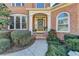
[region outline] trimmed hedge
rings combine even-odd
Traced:
[[[0,53],[2,53],[9,48],[10,48],[10,39],[6,39],[2,38],[4,39],[0,39]]]
[[[79,35],[69,34],[65,34],[64,37],[65,41],[67,39],[79,39]]]
[[[47,50],[46,56],[66,56],[67,55],[66,51],[66,47],[64,45],[60,45],[62,44],[57,36],[56,31],[52,29],[52,30],[49,31],[48,34],[47,40],[48,44],[48,52]]]
[[[66,50],[64,46],[60,45],[54,45],[52,44],[48,46],[48,50],[46,54],[46,56],[66,56]]]
[[[1,38],[5,38],[9,39],[10,37],[10,32],[8,31],[0,31],[0,40]]]
[[[50,41],[59,43],[59,38],[58,38],[55,30],[51,29],[48,33],[48,35],[47,40],[49,44]]]
[[[79,39],[67,39],[69,40],[65,40],[65,41],[67,45],[69,50],[72,50],[79,51]]]
[[[14,45],[19,46],[24,46],[28,44],[29,44],[29,41],[30,43],[32,39],[31,34],[31,32],[26,30],[19,30],[11,32],[11,37],[14,44]]]
[[[48,41],[48,45],[52,44],[53,45],[60,45],[62,44],[58,41]]]

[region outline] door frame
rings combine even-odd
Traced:
[[[44,30],[41,32],[44,32],[49,28],[48,27],[48,20],[46,19],[48,19],[46,14],[41,13],[37,13],[33,15],[33,22],[32,23],[33,31],[38,32],[40,31],[36,29],[39,27],[37,26],[36,25],[39,18],[39,16],[41,16],[45,18],[43,18],[44,24],[44,25],[46,28],[46,29],[45,31],[45,27]],[[35,16],[40,15],[37,17]],[[43,15],[44,15],[45,16],[43,16]],[[35,24],[35,22],[36,22],[36,23]]]

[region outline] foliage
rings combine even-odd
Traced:
[[[5,4],[1,3],[0,4],[0,16],[4,16],[8,17],[10,13],[10,9],[9,11],[7,7]]]
[[[47,41],[59,41],[55,30],[51,29],[48,33]]]
[[[48,50],[46,54],[48,56],[64,56],[68,55],[68,53],[67,55],[68,51],[72,50],[79,51],[79,36],[77,35],[72,34],[68,34],[64,35],[64,40],[65,38],[64,45],[61,44],[61,41],[59,41],[55,32],[56,31],[52,32],[54,31],[49,31],[47,40],[48,44]]]
[[[79,51],[79,39],[69,39],[65,40],[65,41],[67,45],[69,50],[72,50]]]
[[[0,4],[0,26],[1,24],[0,29],[3,29],[3,25],[4,26],[8,25],[9,21],[10,10],[8,8],[5,4],[1,3]]]
[[[70,39],[79,39],[79,36],[78,35],[70,34],[65,34],[64,37],[65,40]]]
[[[48,50],[46,54],[48,56],[63,56],[67,55],[66,51],[66,47],[63,45],[61,43],[58,37],[57,36],[56,31],[52,29],[52,31],[51,29],[48,33],[47,43],[48,41]]]
[[[1,40],[0,38],[0,53],[2,53],[9,48],[10,48],[10,41],[11,40],[2,38]]]
[[[0,19],[0,24],[4,25],[7,24],[8,25],[9,24],[9,20],[5,19]]]
[[[22,30],[19,30],[11,32],[11,36],[13,43],[17,46],[25,46],[26,45],[32,40],[31,33],[30,31]]]
[[[8,31],[0,31],[0,39],[5,38],[10,38],[10,32]]]
[[[66,56],[66,50],[64,46],[60,45],[54,45],[52,44],[48,46],[48,50],[46,54],[48,56]]]

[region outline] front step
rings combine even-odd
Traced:
[[[47,37],[47,33],[46,32],[44,33],[36,33],[32,34],[37,38],[35,39],[46,39]]]

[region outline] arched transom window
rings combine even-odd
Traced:
[[[56,22],[57,20],[57,25],[56,23],[57,27],[57,31],[60,32],[69,32],[70,28],[69,23],[70,25],[69,20],[70,22],[70,16],[68,12],[62,12],[58,14],[57,18]]]

